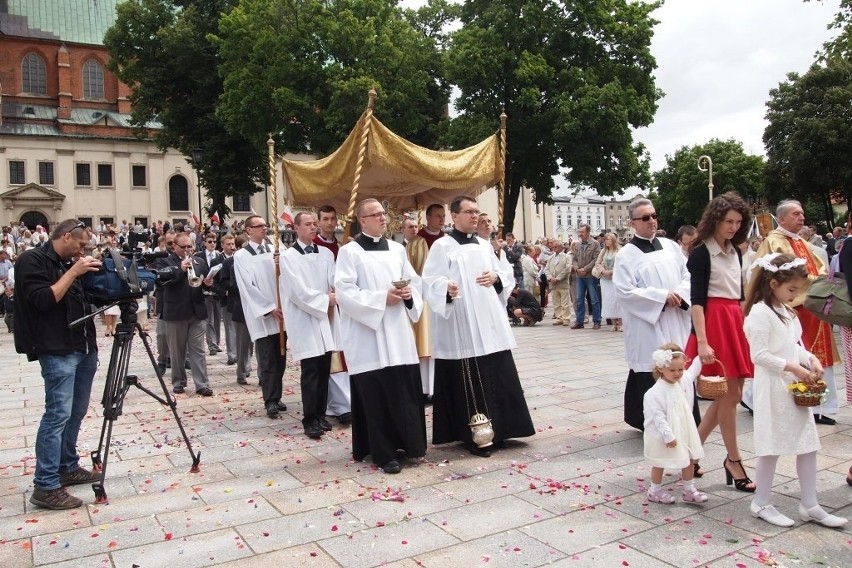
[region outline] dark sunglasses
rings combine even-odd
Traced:
[[[659,216],[655,213],[653,214],[647,214],[640,217],[633,218],[632,220],[635,221],[649,222],[652,219],[656,220]]]

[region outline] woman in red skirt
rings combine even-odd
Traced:
[[[728,454],[723,464],[728,485],[734,484],[738,491],[753,492],[756,486],[748,477],[741,462],[736,430],[736,410],[741,398],[744,379],[754,376],[748,344],[743,329],[744,318],[739,302],[744,299],[741,267],[742,259],[738,245],[744,241],[751,223],[751,217],[746,203],[736,193],[728,192],[713,199],[706,208],[699,224],[697,237],[693,242],[687,265],[691,275],[691,310],[693,329],[687,344],[686,353],[688,357],[700,357],[705,375],[724,375],[727,379],[727,394],[711,403],[701,420],[698,429],[702,444],[718,424]]]

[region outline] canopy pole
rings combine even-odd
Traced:
[[[269,210],[272,212],[273,218],[270,223],[272,228],[274,247],[275,283],[280,280],[279,247],[280,240],[278,226],[278,205],[276,183],[276,170],[275,143],[270,132],[267,142],[268,148],[269,201]],[[286,356],[286,342],[284,332],[283,317],[278,321],[279,333],[279,342],[280,352],[282,356]],[[282,307],[279,287],[276,285],[276,304],[280,313]]]
[[[367,147],[368,140],[371,129],[371,120],[373,112],[374,103],[377,93],[373,88],[368,93],[368,103],[364,115],[364,120],[362,127],[361,136],[352,189],[350,196],[345,228],[343,238],[344,245],[350,240],[352,225],[355,220],[355,210],[363,165]]]
[[[507,138],[506,131],[507,116],[505,112],[505,108],[503,108],[500,117],[500,173],[498,191],[498,238],[503,238],[503,225],[506,188],[506,153],[507,155],[506,142]]]

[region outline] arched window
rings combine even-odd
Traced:
[[[26,93],[47,95],[46,84],[46,68],[44,60],[37,53],[29,53],[23,59],[21,64],[22,80],[22,92]]]
[[[83,91],[83,99],[104,99],[104,73],[101,65],[96,59],[90,59],[85,62],[82,69]]]
[[[189,211],[188,183],[185,177],[181,175],[174,175],[169,181],[169,211]]]

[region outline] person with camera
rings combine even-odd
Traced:
[[[187,382],[185,358],[188,358],[197,395],[206,397],[213,396],[213,392],[209,385],[206,358],[204,347],[207,312],[204,299],[201,280],[193,280],[195,269],[194,260],[190,253],[194,245],[191,237],[188,233],[182,232],[175,236],[174,248],[161,267],[157,271],[158,283],[162,285],[162,293],[158,302],[162,301],[162,314],[160,318],[165,326],[165,333],[171,360],[171,375],[174,394],[181,394],[185,392]],[[212,279],[202,283],[209,287],[212,283]],[[200,279],[200,274],[194,277]]]
[[[96,272],[101,265],[100,261],[82,255],[90,236],[85,224],[73,218],[57,223],[45,246],[31,249],[20,256],[16,265],[16,293],[14,334],[16,351],[27,355],[29,361],[39,360],[45,387],[45,407],[35,442],[36,463],[33,492],[29,500],[34,505],[55,510],[76,508],[82,504],[82,500],[69,494],[65,486],[90,483],[100,479],[100,475],[80,466],[76,443],[82,421],[88,409],[91,389],[98,362],[95,326],[91,319],[70,329],[68,324],[86,315],[87,306],[80,277],[90,272]]]

